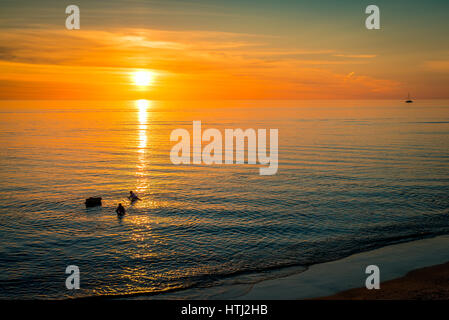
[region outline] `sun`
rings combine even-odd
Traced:
[[[141,70],[139,71],[133,72],[132,77],[133,77],[133,81],[135,85],[141,87],[148,86],[152,84],[154,80],[154,73],[150,71],[145,70]]]

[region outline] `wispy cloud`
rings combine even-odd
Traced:
[[[335,54],[332,56],[337,57],[350,58],[363,59],[367,59],[374,58],[378,55],[372,54]]]
[[[367,59],[376,55],[340,54],[332,48],[326,49],[293,48],[277,47],[271,42],[272,38],[254,34],[202,31],[173,31],[141,28],[137,29],[97,30],[79,30],[75,31],[44,29],[21,29],[0,32],[0,67],[2,71],[0,78],[4,83],[10,82],[14,84],[9,95],[20,95],[20,84],[39,95],[39,81],[43,87],[53,85],[56,80],[62,92],[79,96],[105,95],[117,97],[121,92],[127,98],[132,90],[128,85],[129,73],[138,68],[153,69],[159,76],[151,94],[162,99],[169,97],[188,98],[288,98],[359,97],[374,93],[391,94],[399,85],[397,81],[382,79],[340,71],[332,68],[353,68],[357,65],[368,63]]]
[[[424,67],[425,69],[430,71],[437,72],[448,73],[449,71],[449,59],[447,60],[437,60],[425,61],[424,63]]]

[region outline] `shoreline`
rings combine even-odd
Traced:
[[[382,283],[403,278],[407,274],[426,267],[437,267],[449,261],[449,235],[435,237],[391,245],[377,249],[352,255],[342,259],[310,266],[308,270],[302,273],[274,280],[263,281],[254,285],[248,293],[238,297],[238,299],[271,299],[275,300],[280,299],[315,299],[323,297],[339,299],[343,296],[334,296],[352,289],[358,288],[366,292],[365,281],[369,275],[365,273],[365,268],[369,265],[377,265],[380,269],[380,275],[381,289],[372,291],[382,292]]]
[[[441,264],[413,270],[407,273],[405,276],[380,283],[380,290],[368,290],[364,288],[349,289],[330,296],[313,299],[316,300],[449,300],[449,262]]]
[[[341,259],[309,266],[306,270],[294,269],[286,275],[265,280],[250,284],[244,283],[205,288],[195,288],[149,297],[136,297],[136,299],[169,299],[230,300],[290,300],[313,299],[375,299],[372,295],[362,296],[360,291],[377,291],[377,295],[381,297],[383,286],[391,286],[387,282],[400,280],[400,285],[394,287],[400,300],[400,293],[406,300],[408,296],[404,293],[414,286],[409,286],[410,278],[403,277],[410,273],[414,276],[414,272],[418,272],[422,282],[425,276],[419,269],[429,268],[423,272],[428,275],[435,267],[441,273],[445,274],[446,265],[449,274],[449,235],[442,235],[434,237],[422,239],[390,245],[369,251],[357,253]],[[380,269],[381,290],[365,290],[365,280],[369,275],[364,273],[367,265],[377,265]],[[400,286],[404,287],[403,293],[399,292]],[[425,290],[430,294],[428,285]],[[440,271],[442,264],[446,264]],[[449,291],[449,282],[446,283]],[[351,290],[360,290],[355,293]]]

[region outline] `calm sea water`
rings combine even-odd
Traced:
[[[192,287],[217,286],[247,274],[246,281],[256,281],[276,270],[289,266],[303,266],[336,259],[358,252],[390,244],[449,232],[449,101],[418,101],[411,106],[395,101],[296,101],[147,102],[143,102],[21,101],[2,101],[0,109],[0,298],[61,298],[103,295],[152,294]],[[204,128],[279,128],[279,170],[275,176],[260,176],[257,165],[174,166],[169,160],[170,132],[177,127],[191,130],[192,120],[202,120]],[[75,292],[65,289],[65,268],[72,263],[81,270],[81,289]],[[103,207],[85,209],[84,199],[91,196],[103,196]],[[113,210],[120,201],[127,209],[127,215],[119,220]],[[131,189],[143,199],[131,206],[126,198]]]

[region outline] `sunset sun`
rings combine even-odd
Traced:
[[[141,87],[148,86],[152,84],[154,80],[154,73],[150,71],[144,70],[139,71],[133,72],[132,76],[134,84],[137,86]]]

